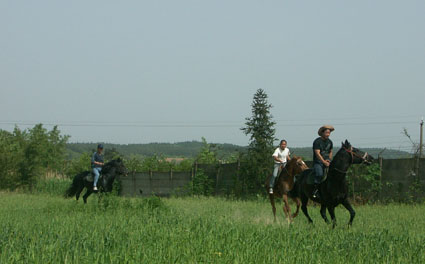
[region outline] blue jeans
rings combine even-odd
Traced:
[[[93,168],[94,177],[94,181],[93,186],[96,187],[100,176],[100,173],[102,169],[101,167],[97,167]]]
[[[283,163],[275,163],[274,166],[273,174],[271,178],[270,177],[269,187],[272,188],[274,187],[274,184],[276,179],[278,175],[278,171],[281,165],[284,167],[286,166],[286,163],[282,164]]]
[[[324,164],[320,163],[314,163],[313,167],[314,169],[315,174],[314,181],[315,184],[319,184],[322,180],[324,175],[324,171],[325,167]]]

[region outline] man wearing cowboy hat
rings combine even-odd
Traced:
[[[332,155],[333,143],[329,138],[332,131],[334,131],[334,127],[329,125],[324,125],[317,131],[320,137],[316,138],[313,144],[313,167],[315,174],[314,182],[315,184],[315,189],[313,193],[313,198],[319,198],[320,194],[319,193],[319,184],[321,183],[324,173],[324,169],[329,167],[332,159]]]

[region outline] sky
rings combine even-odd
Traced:
[[[249,139],[240,129],[251,114],[251,105],[254,93],[261,87],[267,93],[278,139],[286,139],[290,148],[311,146],[321,124],[332,124],[336,128],[331,137],[335,144],[347,139],[356,147],[384,147],[409,151],[412,145],[402,132],[405,127],[415,141],[419,141],[419,123],[425,112],[425,1],[366,0],[352,1],[327,0],[287,1],[218,0],[108,1],[0,1],[0,129],[11,131],[16,125],[23,130],[42,122],[48,129],[57,124],[63,134],[71,135],[70,142],[98,142],[121,143],[178,142],[205,139],[209,142],[248,145]]]

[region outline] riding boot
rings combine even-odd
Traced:
[[[319,199],[320,197],[319,184],[315,184],[315,188],[312,194],[312,197],[316,199]]]

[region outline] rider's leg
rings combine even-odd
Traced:
[[[313,192],[313,196],[314,198],[318,198],[319,196],[319,184],[321,183],[323,176],[323,165],[319,163],[315,163],[314,166],[314,173],[315,171],[314,179],[315,189]]]
[[[94,177],[93,186],[94,187],[98,186],[97,185],[98,179],[99,181],[100,172],[101,168],[93,168]]]
[[[314,178],[314,184],[320,184],[321,180],[322,182],[323,174],[323,165],[318,163],[315,163],[314,166],[315,177]]]
[[[276,163],[275,162],[274,167],[273,173],[271,179],[270,177],[269,187],[271,190],[272,193],[272,189],[274,186],[275,181],[278,175],[279,168],[281,165],[280,163]]]

